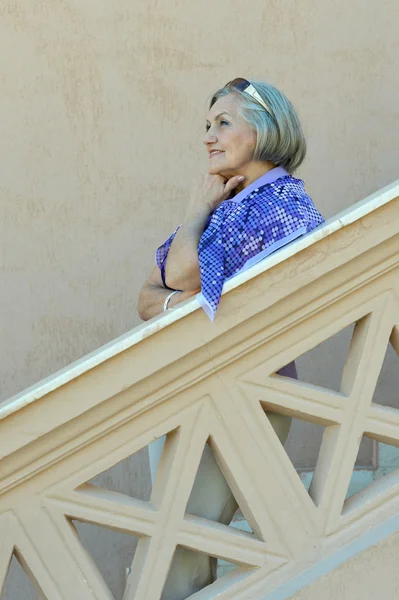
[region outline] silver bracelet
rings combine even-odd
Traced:
[[[180,290],[174,290],[176,291],[172,291],[166,298],[164,302],[163,309],[164,313],[168,308],[168,304],[171,298],[174,294],[179,293]]]

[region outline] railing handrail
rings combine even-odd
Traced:
[[[200,308],[198,300],[194,298],[187,301],[172,311],[162,314],[148,322],[135,327],[131,330],[122,335],[19,393],[0,403],[0,421],[85,373],[172,324]],[[307,235],[295,241],[225,283],[223,290],[223,295],[277,265],[336,232],[365,217],[371,213],[387,204],[399,196],[399,179],[358,202],[329,219],[322,225]]]
[[[348,548],[356,542],[355,555],[398,530],[399,524],[390,517],[399,513],[399,470],[372,484],[364,491],[346,499],[362,435],[399,448],[399,411],[378,405],[374,393],[389,343],[399,357],[399,180],[328,221],[322,226],[227,282],[217,319],[211,324],[195,299],[136,328],[0,405],[0,457],[2,466],[0,480],[0,590],[12,553],[25,569],[47,598],[95,598],[106,600],[114,596],[78,538],[80,522],[97,525],[139,538],[123,600],[152,600],[160,598],[176,546],[236,563],[239,567],[197,597],[201,598],[288,598],[287,586],[295,591],[319,577],[327,559],[330,570],[348,559]],[[203,451],[211,451],[255,536],[208,519],[207,513],[193,518],[190,499],[197,477]],[[349,327],[352,334],[338,391],[277,375],[281,368]],[[277,413],[325,427],[309,492],[305,489],[275,429]],[[136,478],[137,492],[117,493],[108,482],[109,470],[167,436],[149,501],[140,501],[142,478]]]

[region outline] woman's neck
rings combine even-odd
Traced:
[[[249,164],[245,170],[245,172],[241,173],[245,178],[241,184],[236,189],[237,192],[239,192],[243,189],[251,184],[265,174],[276,167],[276,165],[270,162],[258,161],[256,162],[254,161]]]

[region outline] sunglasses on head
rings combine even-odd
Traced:
[[[248,94],[260,104],[261,104],[272,118],[273,116],[270,109],[252,84],[247,80],[243,78],[235,78],[226,84],[225,87],[232,87],[240,91]]]

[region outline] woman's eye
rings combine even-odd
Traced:
[[[228,121],[224,120],[221,120],[220,123],[220,125],[227,125],[229,124]]]
[[[207,124],[205,128],[206,130],[206,132],[208,132],[210,128],[210,125]]]

